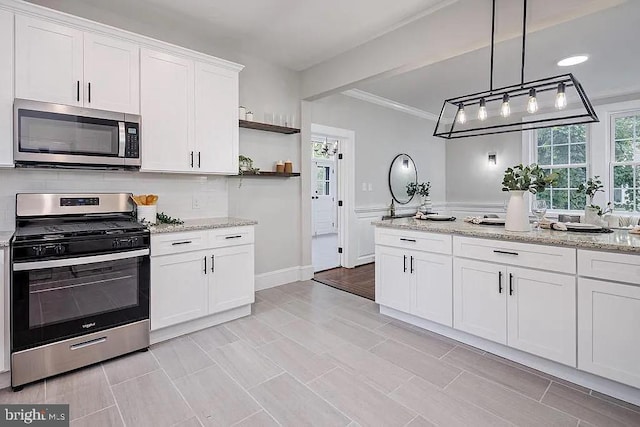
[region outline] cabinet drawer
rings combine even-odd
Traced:
[[[625,282],[637,285],[640,285],[640,255],[634,255],[626,254],[579,250],[578,253],[578,275],[583,276]]]
[[[575,249],[531,244],[462,237],[455,236],[453,240],[453,251],[455,256],[475,259],[504,264],[526,267],[572,274],[576,274],[576,253]]]
[[[254,227],[238,227],[236,228],[226,228],[213,230],[209,231],[209,248],[216,248],[241,245],[254,243]]]
[[[448,254],[452,254],[452,236],[445,234],[429,233],[416,231],[376,228],[375,241],[376,245],[382,245],[421,251]]]
[[[208,249],[210,246],[208,239],[208,233],[205,231],[188,231],[190,232],[167,233],[151,235],[151,256],[155,256],[188,252]]]

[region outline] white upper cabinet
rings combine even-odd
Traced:
[[[195,66],[195,141],[199,159],[199,171],[206,173],[223,173],[236,174],[238,170],[238,142],[239,134],[238,130],[237,107],[239,103],[238,72],[232,71],[209,64],[197,62]]]
[[[90,33],[84,33],[84,105],[92,108],[136,114],[139,112],[140,93],[139,82],[139,46],[133,43]]]
[[[78,106],[83,105],[83,32],[72,28],[33,18],[17,15],[15,19],[15,77],[15,97]]]
[[[142,48],[141,55],[141,104],[142,126],[141,134],[142,142],[142,169],[148,171],[191,172],[198,163],[198,157],[194,147],[194,113],[194,64],[191,60],[166,53]]]
[[[13,25],[14,15],[8,11],[0,10],[0,55],[3,59],[0,63],[0,166],[13,166],[13,141],[12,134],[13,124],[12,120],[13,116],[13,35],[14,37]]]

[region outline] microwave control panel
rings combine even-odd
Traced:
[[[139,158],[139,125],[136,123],[131,123],[127,122],[125,126],[126,128],[126,133],[125,158]]]

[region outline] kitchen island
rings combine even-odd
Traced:
[[[506,232],[503,226],[480,225],[457,221],[438,222],[403,218],[375,222],[376,264],[376,300],[382,313],[562,378],[636,404],[640,404],[640,283],[640,237],[621,229],[607,234],[578,233],[547,230],[525,232]]]

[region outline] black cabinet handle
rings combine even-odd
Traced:
[[[498,277],[499,287],[498,287],[500,295],[501,294],[503,289],[502,284],[502,275],[503,275],[502,271],[500,271]]]
[[[233,239],[240,238],[243,236],[241,235],[235,235],[233,236],[226,236],[225,239]]]
[[[176,246],[181,245],[190,244],[193,242],[191,241],[182,241],[180,242],[176,242],[172,243],[172,246]]]
[[[79,103],[80,99],[80,82],[78,79],[77,84],[76,90],[77,92],[77,100]]]
[[[88,86],[88,103],[91,103],[91,84],[89,81]]]
[[[413,274],[414,272],[414,258],[415,257],[411,256],[410,261],[410,273]]]
[[[211,272],[214,273],[215,271],[215,255],[212,255],[211,258]]]
[[[515,256],[520,255],[516,252],[505,251],[497,250],[493,250],[494,253],[499,254],[513,255]]]
[[[509,275],[509,295],[513,295],[514,290],[513,285],[513,275],[511,272]]]
[[[204,260],[204,272],[206,276],[207,273],[207,258],[205,255]]]
[[[401,241],[410,242],[416,243],[415,242],[417,241],[414,239],[400,238]]]
[[[201,153],[199,150],[198,155],[198,168],[202,167],[201,166]]]
[[[406,274],[407,270],[407,264],[406,266],[407,261],[407,257],[405,254],[404,257],[403,270]]]
[[[190,166],[193,167],[194,163],[194,153],[192,150],[190,153],[190,157],[191,161],[190,162]]]

